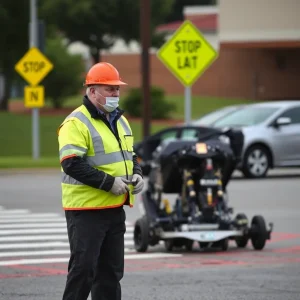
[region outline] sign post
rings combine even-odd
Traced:
[[[15,66],[15,69],[31,86],[25,86],[24,91],[24,105],[27,107],[32,108],[32,139],[33,159],[38,159],[40,156],[39,127],[39,108],[44,107],[44,87],[38,85],[48,73],[52,70],[53,66],[51,62],[41,53],[37,47],[38,43],[37,24],[36,0],[30,0],[30,15],[31,19],[30,26],[30,43],[29,41],[30,48]]]
[[[187,20],[180,26],[169,40],[158,50],[157,55],[158,57],[166,66],[179,80],[185,87],[185,121],[188,125],[191,120],[191,87],[195,82],[215,60],[217,58],[218,54],[214,48],[209,43],[200,32],[193,24],[193,23]]]

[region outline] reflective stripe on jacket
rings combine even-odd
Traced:
[[[125,117],[121,116],[117,122],[117,129],[119,136],[119,140],[102,120],[92,118],[85,106],[81,105],[68,116],[60,126],[58,131],[59,139],[59,149],[60,161],[73,156],[79,156],[85,159],[89,165],[114,177],[122,177],[131,180],[133,173],[133,163],[132,159],[133,153],[133,138],[131,129],[129,124]],[[62,171],[62,204],[64,209],[99,209],[117,207],[123,205],[129,196],[129,203],[131,207],[134,203],[134,195],[132,195],[133,186],[129,184],[130,190],[129,194],[117,196],[109,192],[101,190],[101,184],[98,189],[91,187],[80,182],[66,174]],[[61,130],[64,125],[66,130]]]

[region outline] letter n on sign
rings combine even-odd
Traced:
[[[29,86],[25,86],[24,91],[24,96],[25,100],[24,103],[25,107],[30,108],[40,108],[44,106],[44,86],[39,86],[33,87]]]

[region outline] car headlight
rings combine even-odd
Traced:
[[[228,136],[224,135],[220,135],[219,138],[219,139],[221,142],[229,145],[230,144],[230,140]]]

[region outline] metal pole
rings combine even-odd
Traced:
[[[150,0],[141,0],[140,3],[141,4],[140,9],[140,28],[142,52],[141,59],[141,72],[142,78],[143,112],[143,134],[144,138],[150,135],[151,106],[150,91],[150,72],[149,59],[150,37],[150,23],[151,17]]]
[[[190,123],[191,119],[191,87],[185,87],[185,123],[188,125]]]
[[[33,108],[32,111],[32,141],[33,159],[39,159],[40,153],[39,131],[39,109],[37,108]],[[30,25],[29,44],[30,48],[33,47],[37,47],[38,45],[37,18],[37,6],[36,1],[38,0],[30,0]]]

